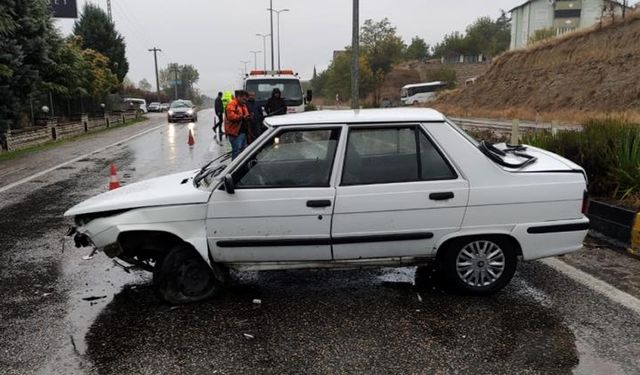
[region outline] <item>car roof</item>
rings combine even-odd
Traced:
[[[434,109],[422,108],[387,108],[385,109],[338,110],[313,111],[296,114],[289,114],[281,116],[275,116],[265,119],[265,123],[270,126],[274,127],[290,125],[334,124],[355,124],[378,123],[419,122],[433,122],[444,121],[444,115]]]
[[[409,84],[402,87],[404,88],[425,87],[431,86],[435,86],[446,85],[446,83],[442,81],[436,81],[432,82],[421,83],[413,84]]]

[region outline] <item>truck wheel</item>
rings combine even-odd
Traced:
[[[517,264],[517,255],[511,243],[503,238],[489,236],[487,237],[474,237],[455,240],[448,246],[440,260],[440,264],[447,286],[463,294],[480,295],[491,295],[496,293],[508,284],[515,272]]]
[[[194,249],[183,243],[175,247],[163,258],[156,262],[153,279],[159,297],[170,304],[185,304],[204,300],[219,294],[223,289],[224,281],[220,275],[224,274],[220,266],[214,264],[215,274],[211,268]]]

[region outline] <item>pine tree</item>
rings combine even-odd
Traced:
[[[117,75],[119,82],[122,82],[129,69],[129,64],[126,55],[126,46],[124,38],[115,28],[114,23],[109,19],[107,14],[99,7],[90,3],[86,3],[83,9],[81,17],[74,25],[73,33],[82,38],[82,47],[94,50],[109,58],[111,71]]]

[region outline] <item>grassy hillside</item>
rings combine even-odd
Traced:
[[[535,45],[527,49],[507,52],[496,58],[486,73],[476,80],[476,84],[453,91],[442,97],[435,106],[450,114],[488,117],[521,118],[581,122],[588,118],[614,116],[636,120],[640,118],[640,14],[636,13],[623,21],[576,32]]]

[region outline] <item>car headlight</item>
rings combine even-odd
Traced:
[[[187,112],[187,114],[191,115],[195,112],[191,109],[189,109]]]
[[[175,113],[171,110],[169,110],[168,113],[168,115],[172,115]]]

